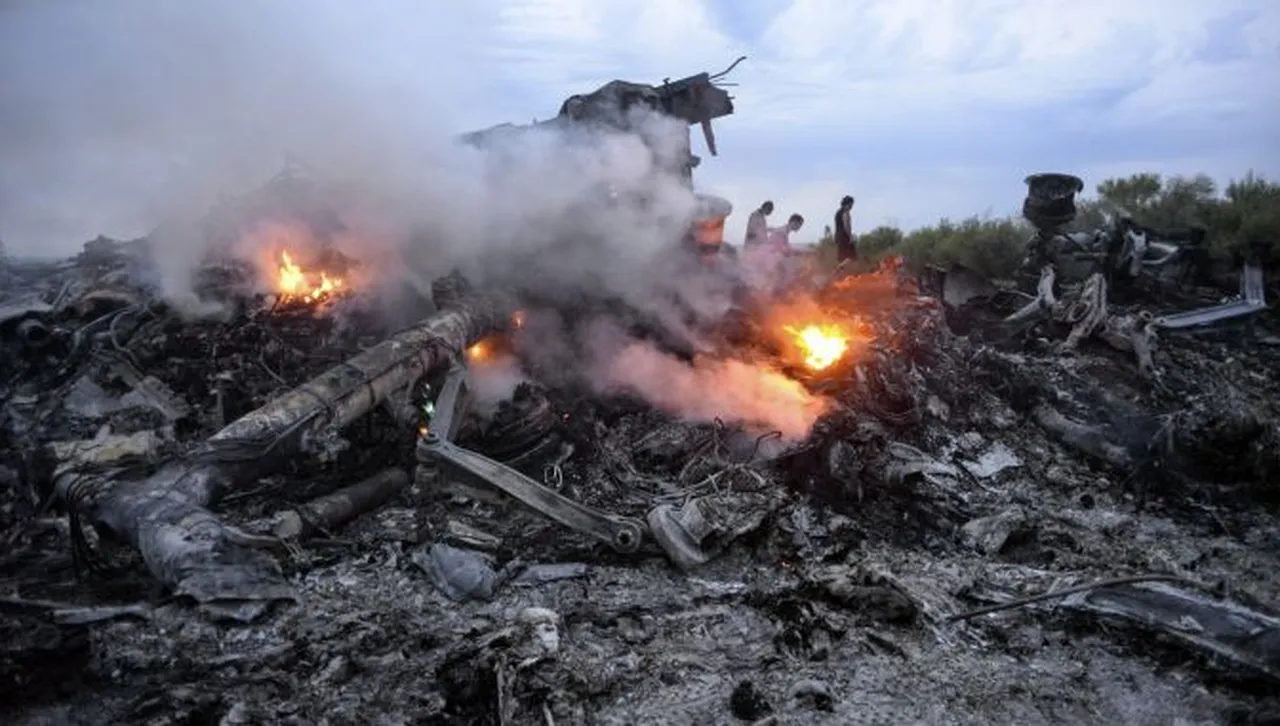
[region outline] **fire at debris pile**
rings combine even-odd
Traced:
[[[1194,248],[1127,218],[1093,236],[1064,235],[1081,181],[1065,174],[1030,177],[1026,215],[1036,226],[1025,281],[988,281],[960,267],[913,275],[895,258],[872,270],[827,269],[795,256],[776,285],[749,287],[722,235],[730,204],[702,194],[651,259],[665,285],[621,296],[546,269],[494,274],[481,258],[397,296],[417,321],[396,325],[385,309],[396,266],[369,254],[324,183],[294,167],[259,190],[218,207],[205,222],[213,253],[196,275],[200,301],[221,313],[194,317],[155,291],[149,241],[92,240],[76,258],[57,264],[3,260],[0,565],[0,696],[8,723],[650,723],[1263,722],[1280,682],[1280,532],[1274,515],[1280,466],[1274,325],[1257,264],[1246,265],[1239,297],[1207,307],[1198,300],[1222,294],[1193,283]],[[568,100],[554,120],[530,127],[500,126],[462,140],[496,155],[546,127],[642,134],[644,118],[700,126],[714,156],[711,122],[734,112],[717,73],[652,86],[619,82]],[[654,202],[611,187],[575,204],[606,205],[628,220]],[[697,159],[687,145],[661,165],[676,187],[690,190]],[[577,245],[602,232],[566,228]]]

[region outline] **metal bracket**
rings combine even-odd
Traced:
[[[456,363],[447,376],[436,403],[436,412],[426,433],[417,441],[416,456],[419,463],[435,470],[441,478],[451,479],[502,493],[554,521],[606,543],[618,552],[629,553],[637,551],[643,540],[644,526],[639,520],[612,515],[574,501],[519,472],[487,457],[452,443],[469,401],[465,383],[465,369]]]
[[[1214,323],[1225,320],[1253,314],[1266,309],[1265,290],[1262,268],[1256,264],[1248,264],[1241,270],[1240,287],[1240,297],[1235,301],[1223,304],[1160,317],[1155,322],[1159,327],[1169,329],[1181,329]]]
[[[466,369],[460,362],[455,360],[446,376],[436,400],[434,413],[431,419],[429,430],[446,441],[453,441],[461,425],[470,406],[470,394],[466,381]]]

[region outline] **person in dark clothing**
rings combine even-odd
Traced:
[[[841,200],[840,205],[834,216],[834,240],[837,248],[838,262],[843,263],[847,261],[851,263],[856,260],[856,250],[852,234],[851,213],[855,201],[853,197],[846,195]]]

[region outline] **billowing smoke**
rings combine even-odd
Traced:
[[[467,383],[472,396],[472,404],[483,417],[491,415],[502,401],[511,397],[515,392],[517,387],[526,380],[517,357],[507,354],[499,354],[478,364],[474,363],[468,367]]]
[[[416,3],[378,1],[356,5],[328,0],[270,0],[248,7],[208,0],[168,3],[151,0],[51,3],[17,0],[0,4],[0,231],[12,254],[67,254],[98,233],[119,238],[142,237],[164,222],[158,253],[178,260],[202,257],[203,234],[175,231],[205,214],[222,196],[243,193],[278,172],[287,154],[305,160],[326,176],[396,204],[415,200],[423,216],[469,216],[480,207],[456,204],[472,198],[449,140],[460,110],[472,105],[474,82],[463,70],[475,66],[475,54],[462,37],[484,17],[463,8],[425,8]]]
[[[504,103],[504,118],[467,117],[484,89],[482,50],[468,40],[472,29],[495,21],[487,4],[419,4],[406,1],[273,0],[246,6],[212,0],[120,0],[108,3],[15,1],[0,5],[0,233],[11,254],[69,254],[98,232],[119,238],[151,235],[161,291],[188,312],[206,312],[194,292],[193,273],[212,249],[203,218],[218,202],[263,183],[291,154],[343,188],[346,253],[421,281],[459,266],[475,282],[519,285],[560,303],[591,296],[614,298],[638,309],[696,350],[696,320],[724,310],[726,293],[684,275],[668,251],[691,217],[696,199],[669,170],[670,161],[689,150],[685,123],[652,115],[634,118],[640,134],[549,130],[520,134],[481,150],[457,143],[457,132],[536,114],[551,117],[563,99],[533,88]],[[693,409],[679,409],[663,376],[689,382],[686,392],[713,384],[712,375],[742,376],[732,365],[706,368],[663,359],[657,349],[627,346],[608,348],[619,357],[600,384],[625,384],[671,411],[696,417],[759,418],[780,393],[768,389],[714,384],[741,390],[729,396],[703,396]],[[775,424],[799,431],[805,415]]]
[[[485,84],[483,60],[467,37],[488,19],[489,6],[421,9],[417,3],[385,0],[356,4],[323,0],[272,0],[249,9],[213,0],[44,3],[20,0],[0,5],[0,234],[12,254],[68,254],[99,233],[118,238],[153,236],[165,294],[189,298],[190,272],[207,253],[208,237],[194,225],[220,199],[252,189],[279,170],[287,155],[306,161],[322,179],[339,181],[365,214],[353,222],[394,228],[398,256],[426,275],[459,263],[494,278],[516,272],[527,282],[532,261],[549,287],[596,285],[631,297],[647,295],[633,274],[674,234],[692,207],[692,195],[655,166],[688,146],[687,129],[682,122],[652,117],[640,124],[642,135],[602,134],[590,139],[555,131],[526,134],[487,153],[456,143],[457,132],[509,119],[465,116]],[[488,93],[488,106],[522,120],[532,114],[552,116],[563,99],[530,88],[516,100]],[[584,202],[611,188],[620,193],[642,192],[648,205],[600,213]]]
[[[804,437],[818,418],[829,410],[830,401],[809,392],[806,388],[766,363],[696,356],[691,360],[677,359],[650,342],[634,339],[611,318],[594,318],[570,334],[553,315],[530,316],[524,329],[540,343],[534,350],[534,364],[544,371],[561,371],[582,378],[599,393],[638,395],[660,410],[689,420],[708,423],[717,420],[744,423],[759,433],[777,432],[790,442]]]
[[[828,402],[810,393],[798,382],[766,367],[737,360],[712,360],[687,364],[666,355],[649,344],[634,341],[611,360],[601,381],[605,384],[639,392],[657,408],[697,421],[710,422],[717,419],[741,421],[751,426],[775,430],[788,440],[804,438],[818,418],[827,410]]]

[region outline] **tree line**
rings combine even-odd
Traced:
[[[1153,173],[1139,173],[1123,178],[1107,179],[1096,186],[1094,197],[1077,198],[1078,215],[1067,231],[1091,231],[1105,226],[1108,214],[1124,210],[1140,224],[1155,229],[1197,227],[1204,228],[1211,255],[1218,260],[1232,260],[1249,244],[1258,242],[1271,244],[1270,265],[1280,261],[1280,185],[1251,172],[1221,188],[1207,175],[1163,177]],[[880,226],[856,237],[860,266],[871,267],[890,254],[902,255],[909,267],[917,271],[930,263],[943,266],[959,262],[993,278],[1008,277],[1023,259],[1026,244],[1034,229],[1021,217],[987,218],[975,216],[958,221],[942,218],[937,224],[905,232],[894,226]],[[834,241],[829,225],[818,242],[820,258],[835,259]]]

